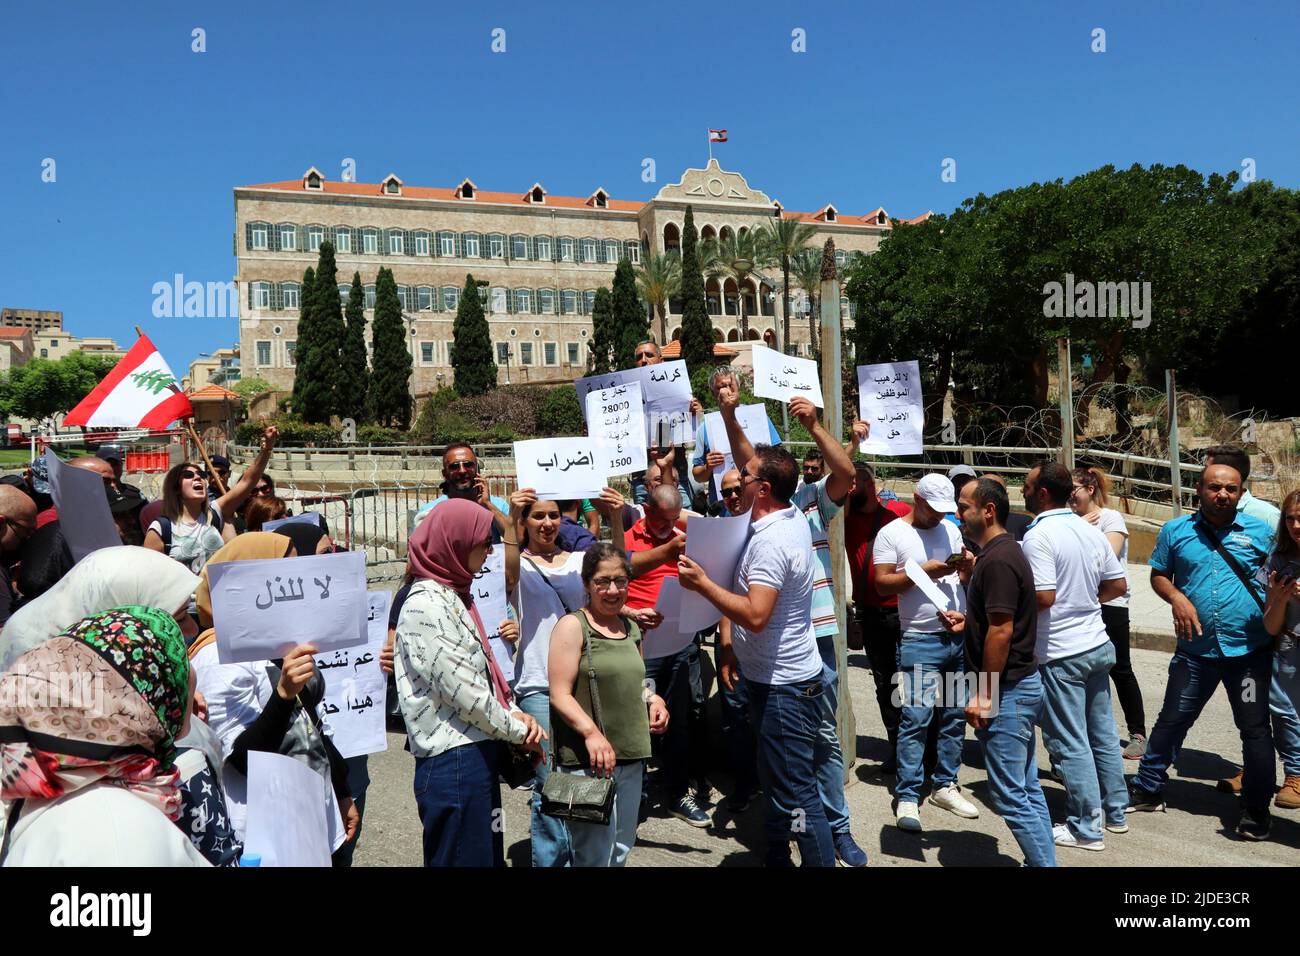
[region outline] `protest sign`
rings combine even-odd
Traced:
[[[723,464],[714,469],[712,478],[715,496],[720,497],[720,483],[723,475],[735,466],[731,448],[725,425],[720,412],[711,412],[705,415],[704,421],[709,441],[710,451],[722,453],[725,459]],[[766,413],[766,406],[761,403],[738,406],[736,413],[736,418],[743,432],[753,446],[771,443],[772,427]]]
[[[752,349],[754,393],[757,397],[771,398],[787,403],[795,397],[806,397],[818,408],[824,407],[824,403],[817,364],[814,360],[784,355],[769,348],[755,344]]]
[[[681,608],[683,595],[686,593],[676,575],[670,575],[663,578],[655,609],[662,614],[664,619],[658,628],[643,631],[642,644],[643,656],[647,659],[661,658],[675,654],[686,648],[694,638],[695,630],[683,631],[681,627]]]
[[[325,680],[325,693],[319,709],[336,747],[344,759],[387,750],[386,723],[387,678],[380,667],[380,656],[387,640],[388,620],[391,597],[390,592],[367,592],[367,643],[361,647],[318,654],[314,662]]]
[[[532,488],[540,499],[557,500],[598,498],[608,483],[608,457],[602,454],[602,447],[590,436],[540,439],[514,442],[513,446],[519,488]]]
[[[869,438],[860,447],[861,452],[892,455],[920,455],[923,450],[924,411],[918,360],[857,366],[860,418],[871,425]]]
[[[59,517],[61,530],[74,562],[78,562],[91,552],[105,547],[120,546],[122,542],[110,510],[103,477],[94,471],[70,466],[47,448],[44,455],[51,492]]]
[[[605,447],[601,454],[606,462],[607,477],[630,474],[643,471],[647,468],[647,444],[643,439],[646,432],[642,391],[640,383],[630,382],[609,388],[590,391],[586,397],[586,418],[589,436]]]
[[[475,576],[472,586],[474,603],[489,639],[489,645],[500,669],[508,682],[514,678],[514,644],[500,638],[500,624],[507,619],[507,593],[504,566],[504,546],[499,544],[492,547],[483,566]]]
[[[330,782],[304,763],[294,758],[276,753],[250,750],[247,755],[247,826],[244,844],[245,852],[261,855],[262,867],[330,867],[331,861],[330,816],[336,813],[331,806],[328,794]]]
[[[311,643],[320,651],[344,650],[367,643],[367,603],[364,552],[355,551],[277,559],[223,562],[207,566],[219,660],[224,664],[278,659],[298,644]]]
[[[319,513],[308,511],[300,514],[280,519],[264,522],[261,531],[271,532],[284,525],[294,523],[301,523],[312,524],[319,528],[324,528],[323,519]]]
[[[583,413],[587,415],[587,396],[592,392],[631,383],[640,384],[644,406],[647,447],[660,446],[658,429],[660,420],[669,422],[669,443],[680,446],[694,440],[694,425],[689,409],[692,396],[688,371],[684,360],[675,360],[622,371],[586,377],[576,380],[575,386]]]
[[[737,565],[750,531],[749,514],[741,516],[716,518],[693,515],[688,516],[686,556],[700,565],[710,579],[728,590],[732,588]],[[721,618],[721,614],[714,605],[698,593],[683,589],[678,626],[681,631],[693,634],[717,623]]]

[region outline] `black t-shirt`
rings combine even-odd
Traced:
[[[982,670],[985,636],[989,629],[989,611],[1013,614],[1013,628],[1009,653],[1001,678],[1003,684],[1011,684],[1036,671],[1033,655],[1036,636],[1037,604],[1032,570],[1021,548],[1009,534],[1001,534],[985,547],[976,563],[968,588],[968,605],[965,650],[968,671]]]

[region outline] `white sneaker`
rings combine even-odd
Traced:
[[[969,819],[978,819],[979,811],[972,803],[962,796],[960,789],[956,784],[950,784],[931,793],[930,802],[933,806],[948,810],[958,816]]]
[[[1107,823],[1105,826],[1106,830],[1118,834],[1123,834],[1129,832],[1129,827],[1125,819],[1115,823]]]
[[[913,832],[922,832],[922,826],[919,816],[918,803],[910,801],[899,801],[896,812],[896,824],[902,830]]]
[[[1054,842],[1057,846],[1072,847],[1093,851],[1103,851],[1105,848],[1103,839],[1089,839],[1076,837],[1069,828],[1067,824],[1058,824],[1053,827]]]

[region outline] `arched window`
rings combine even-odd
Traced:
[[[521,234],[513,234],[510,238],[510,242],[511,256],[512,260],[528,260],[528,241],[527,237]]]
[[[429,232],[424,230],[418,230],[413,233],[414,245],[414,254],[417,256],[428,257],[430,254],[430,243],[431,237]]]
[[[282,223],[277,226],[277,232],[279,247],[280,251],[296,251],[297,247],[297,228],[294,224],[288,223]]]
[[[578,310],[578,295],[576,290],[563,290],[561,293],[561,314],[577,314]]]
[[[386,247],[389,255],[403,255],[405,250],[404,241],[404,232],[400,229],[389,229],[387,232],[387,240]]]
[[[534,251],[536,260],[541,261],[552,261],[552,239],[548,236],[537,236],[534,240]]]
[[[575,243],[573,237],[565,237],[563,236],[558,239],[557,245],[558,253],[558,261],[565,262],[575,262]]]
[[[427,286],[418,286],[416,292],[416,306],[418,311],[433,311],[434,288]]]
[[[445,286],[441,288],[442,307],[442,311],[447,312],[453,312],[457,311],[460,291],[456,286]]]
[[[539,312],[543,314],[554,314],[556,310],[556,297],[555,290],[551,289],[541,289],[537,292]]]
[[[299,307],[299,297],[300,285],[296,282],[287,282],[280,285],[282,308],[288,310],[297,310]]]
[[[354,251],[354,239],[353,228],[346,226],[337,226],[332,229],[334,242],[337,253],[350,254]]]
[[[246,246],[249,251],[265,251],[269,249],[270,226],[265,222],[251,222],[246,225]]]
[[[375,306],[375,285],[366,285],[364,288],[364,308],[367,310],[373,310]]]
[[[463,255],[468,258],[480,258],[482,248],[480,234],[467,232],[462,235]]]
[[[532,290],[528,289],[514,289],[515,307],[515,312],[525,314],[532,313],[533,309],[533,301]]]
[[[623,255],[622,243],[616,240],[607,240],[604,242],[605,262],[613,264],[617,264]]]
[[[371,255],[375,255],[379,254],[379,230],[374,227],[363,227],[361,231],[361,250],[364,254]]]
[[[580,254],[579,261],[586,263],[593,263],[597,261],[597,241],[593,238],[582,238],[580,246]]]
[[[679,227],[674,223],[670,222],[664,225],[663,234],[663,243],[665,251],[674,250],[680,250],[681,240]]]
[[[309,225],[307,228],[307,251],[312,252],[318,252],[325,237],[325,228],[320,225]]]

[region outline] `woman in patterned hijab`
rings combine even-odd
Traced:
[[[180,816],[181,799],[175,766],[176,740],[186,733],[193,680],[180,627],[168,611],[136,605],[115,608],[88,616],[20,657],[0,679],[0,800],[5,801],[10,856],[29,864],[150,862],[168,864],[203,861],[179,829],[167,822]],[[145,822],[150,832],[103,826],[102,813],[120,810],[123,790],[161,812],[155,821],[132,803],[128,813]],[[67,811],[75,802],[93,800],[98,813],[86,806],[69,818]],[[98,815],[100,832],[91,830]]]

